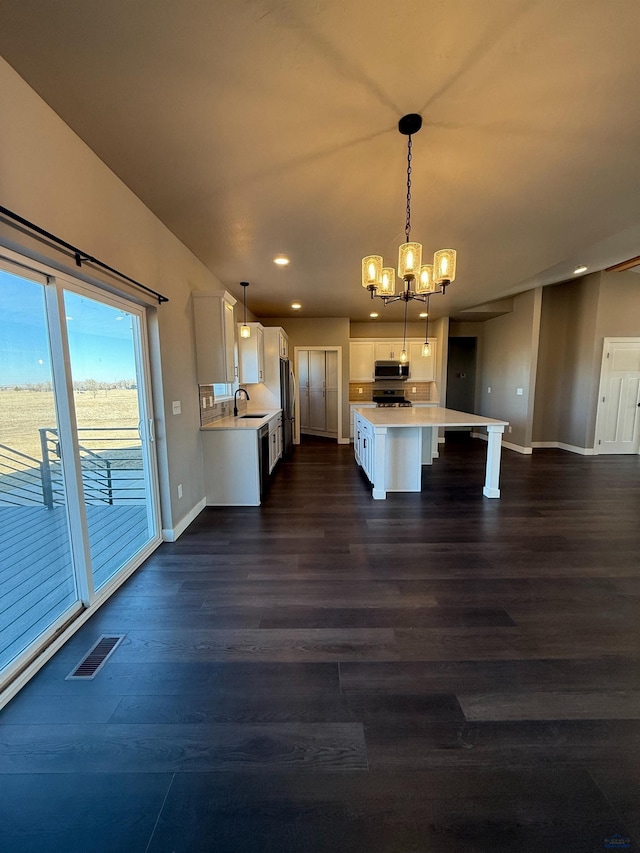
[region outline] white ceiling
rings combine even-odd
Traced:
[[[432,316],[458,315],[465,309],[541,284],[567,279],[580,262],[595,270],[640,254],[640,2],[633,0],[225,0],[0,0],[0,53],[236,296],[241,297],[240,280],[249,280],[248,305],[258,316],[288,316],[293,299],[302,302],[301,316],[345,316],[364,321],[373,305],[360,285],[360,258],[375,251],[393,264],[404,232],[406,141],[397,131],[398,118],[409,111],[423,114],[424,128],[414,137],[412,237],[423,243],[426,255],[446,246],[458,249],[458,277],[445,296],[432,299]],[[271,259],[280,251],[292,257],[289,269],[277,269]],[[381,319],[399,320],[402,306],[381,309]]]

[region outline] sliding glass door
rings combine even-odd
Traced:
[[[59,468],[52,477],[52,468],[43,464],[43,443],[46,432],[58,435],[57,408],[53,380],[45,296],[46,278],[34,274],[9,272],[6,266],[0,269],[0,472],[0,672],[75,605],[80,610],[68,521],[66,491],[63,472]]]
[[[160,542],[155,464],[145,340],[146,333],[144,308],[77,283],[0,258],[0,685],[63,626],[117,584],[117,576],[138,564]]]
[[[145,386],[139,349],[141,317],[120,305],[106,304],[81,293],[64,290],[64,302],[73,389],[73,400],[85,503],[94,589],[99,589],[131,559],[156,533],[154,501],[148,443],[150,428],[143,391]]]

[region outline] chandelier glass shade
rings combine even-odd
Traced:
[[[408,137],[407,150],[407,200],[406,207],[405,242],[399,246],[398,255],[397,277],[403,281],[403,289],[396,294],[396,270],[392,267],[385,267],[382,255],[369,255],[362,259],[362,286],[370,292],[371,298],[380,297],[386,305],[402,299],[407,303],[414,299],[426,303],[431,293],[445,293],[446,288],[456,277],[456,251],[452,249],[442,249],[435,252],[432,264],[422,264],[422,244],[410,240],[411,224],[411,188],[412,156],[412,135],[418,132],[422,125],[422,117],[417,114],[409,114],[400,119],[398,126],[399,132]]]

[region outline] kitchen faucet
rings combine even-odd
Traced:
[[[235,391],[234,398],[234,407],[233,411],[234,413],[234,417],[237,417],[238,413],[237,402],[237,395],[242,391],[245,395],[248,402],[250,397],[246,389],[240,387]]]

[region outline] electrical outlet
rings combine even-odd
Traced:
[[[209,398],[209,406],[212,407],[213,407],[214,402],[214,398],[213,395],[210,395]]]
[[[516,389],[516,393],[518,396],[522,396],[523,394],[523,388],[520,387]]]
[[[207,399],[206,397],[202,397],[201,400],[201,405],[203,410],[207,408]]]
[[[179,498],[180,500],[183,496],[183,489],[182,484],[178,484],[177,489],[178,500]]]
[[[358,388],[358,393],[361,394],[363,394],[363,388],[361,387]]]
[[[411,389],[412,394],[417,392],[417,388],[418,387],[414,386]]]
[[[172,407],[173,415],[177,415],[181,414],[181,401],[172,401]]]

